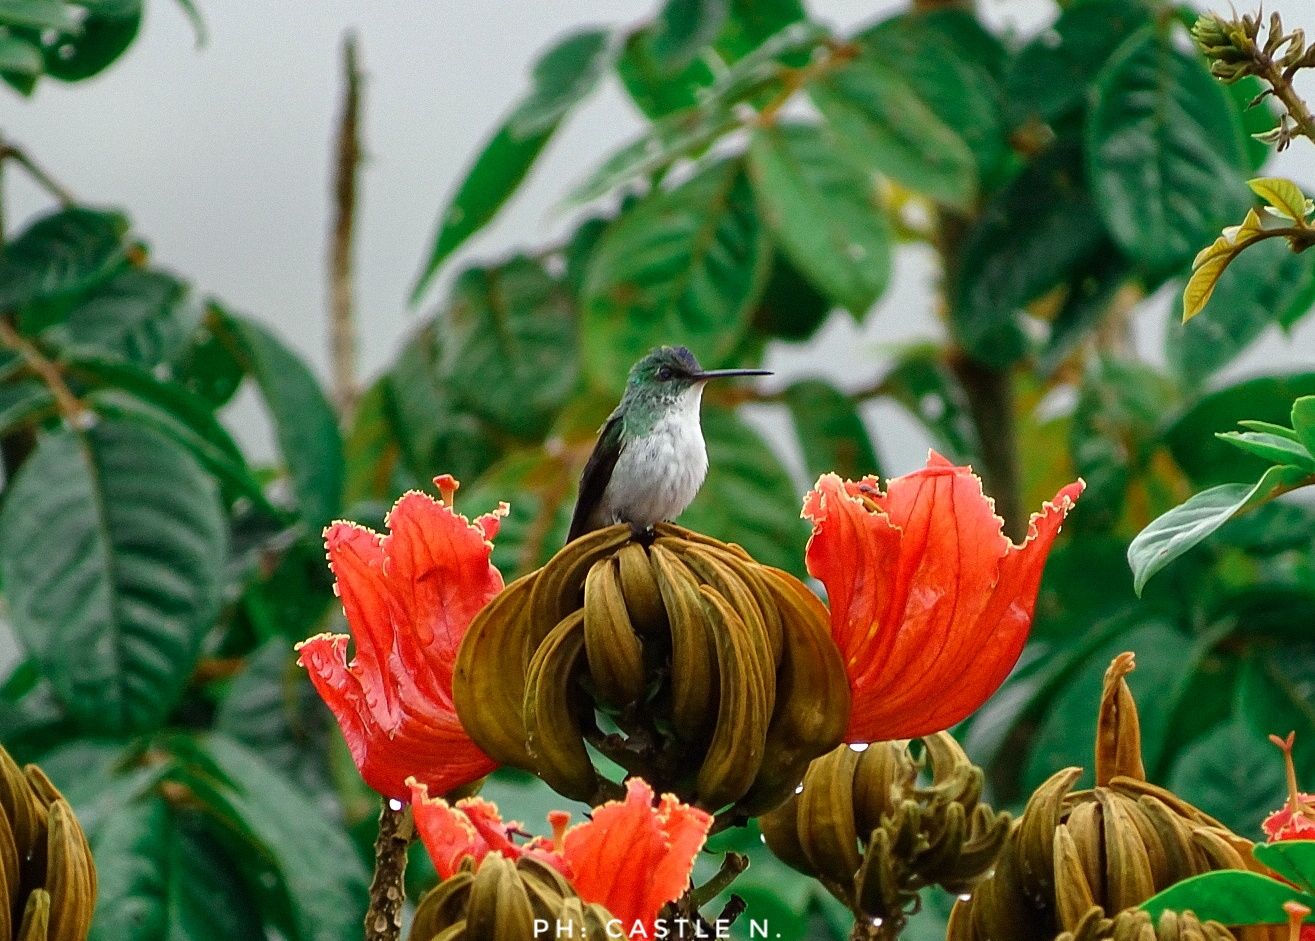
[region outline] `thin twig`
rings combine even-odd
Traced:
[[[2,142],[0,146],[0,162],[9,159],[22,166],[32,179],[65,207],[76,204],[77,200],[69,191],[44,169],[20,146],[9,142]]]
[[[361,76],[355,35],[348,32],[343,45],[344,95],[337,139],[334,190],[335,211],[330,245],[329,274],[332,377],[334,398],[343,421],[350,420],[360,393],[356,373],[358,345],[354,307],[354,270],[353,243],[361,152],[360,142]]]
[[[21,336],[7,319],[0,317],[0,344],[18,353],[28,368],[47,386],[55,400],[56,406],[62,417],[71,424],[79,426],[86,408],[68,386],[58,366],[44,355],[30,342]]]

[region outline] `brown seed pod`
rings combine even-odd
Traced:
[[[1006,937],[1020,941],[1208,941],[1262,941],[1270,930],[1247,928],[1233,932],[1213,922],[1201,923],[1193,914],[1166,912],[1156,924],[1136,906],[1181,879],[1219,868],[1251,868],[1249,842],[1227,830],[1220,822],[1145,779],[1136,706],[1124,678],[1135,666],[1132,653],[1116,656],[1107,671],[1100,705],[1095,748],[1096,788],[1073,792],[1082,769],[1070,768],[1058,772],[1037,788],[1006,840],[993,876],[982,882],[970,899],[956,903],[947,932],[947,941],[981,941]]]
[[[817,878],[864,922],[879,919],[889,928],[901,923],[923,887],[936,884],[954,893],[967,892],[991,867],[1009,831],[1010,818],[981,803],[982,775],[947,732],[924,737],[925,753],[915,760],[906,742],[877,742],[859,753],[844,745],[811,762],[800,792],[759,820],[768,847],[787,864]],[[931,783],[919,787],[918,772],[929,757],[932,771]]]
[[[0,746],[0,877],[3,881],[4,904],[0,904],[0,941],[84,941],[89,931],[97,893],[97,876],[90,849],[80,826],[67,802],[41,770],[32,764],[20,769],[9,754]]]
[[[826,609],[802,583],[786,573],[757,563],[742,548],[663,523],[650,540],[636,540],[624,524],[592,532],[566,546],[546,566],[508,586],[472,623],[459,652],[454,679],[455,703],[468,733],[492,758],[536,773],[562,795],[590,803],[616,796],[617,784],[597,772],[589,746],[655,786],[705,809],[738,818],[758,814],[780,804],[802,779],[810,761],[839,744],[849,713],[848,684],[838,650],[830,637]]]

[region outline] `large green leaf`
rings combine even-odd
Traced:
[[[832,140],[814,125],[788,124],[757,129],[752,137],[749,153],[749,169],[761,210],[779,245],[798,269],[831,298],[857,316],[863,316],[886,288],[891,272],[891,237],[880,198],[871,177],[841,156]]]
[[[36,380],[23,380],[18,382],[0,385],[0,437],[9,434],[12,430],[25,424],[40,416],[53,413],[55,401],[47,386]]]
[[[187,285],[164,272],[125,267],[77,303],[62,322],[45,332],[44,338],[63,348],[117,357],[148,367],[173,359],[183,351],[200,320],[200,309],[190,301]]]
[[[119,809],[105,820],[92,839],[99,884],[97,903],[89,941],[222,941],[263,936],[264,930],[253,901],[237,873],[236,864],[206,831],[195,813],[173,811],[160,796],[150,795]]]
[[[9,27],[33,27],[41,29],[63,30],[74,27],[73,12],[63,0],[0,0],[0,24]]]
[[[706,62],[697,58],[688,61],[675,72],[671,72],[653,50],[654,24],[629,34],[615,65],[617,75],[634,102],[649,118],[658,119],[698,104],[702,93],[715,82],[715,74]]]
[[[602,30],[588,30],[566,36],[543,54],[534,67],[531,90],[487,143],[467,173],[442,216],[432,248],[412,292],[411,303],[418,303],[444,260],[468,238],[487,224],[520,184],[565,115],[590,92],[605,68],[609,34]]]
[[[674,190],[655,193],[623,215],[603,234],[590,263],[583,297],[582,350],[585,373],[594,385],[616,391],[623,385],[629,366],[655,345],[679,342],[692,348],[706,367],[724,366],[746,332],[753,306],[767,276],[768,241],[761,227],[741,163],[730,161],[715,164]]]
[[[40,74],[44,66],[39,45],[19,36],[0,36],[0,72],[28,78],[32,78]]]
[[[283,461],[288,471],[299,509],[306,522],[316,530],[330,521],[340,510],[344,474],[341,436],[334,412],[310,369],[271,331],[251,320],[229,314],[223,317],[222,329],[236,345],[246,370],[256,382],[269,412]]]
[[[574,504],[575,480],[566,465],[540,448],[512,452],[492,466],[468,488],[461,489],[459,508],[464,514],[473,515],[489,511],[505,500],[510,504],[510,512],[502,521],[493,549],[492,560],[508,581],[544,564],[565,544]]]
[[[717,50],[729,61],[737,60],[760,48],[768,40],[794,24],[805,19],[806,14],[801,0],[729,0],[729,15],[722,34],[717,43]]]
[[[1254,420],[1283,424],[1288,421],[1294,400],[1307,395],[1315,395],[1315,373],[1297,373],[1290,375],[1257,377],[1205,395],[1181,415],[1172,418],[1162,436],[1175,459],[1197,485],[1214,484],[1251,476],[1258,470],[1255,460],[1216,438],[1215,433],[1234,429],[1243,420]]]
[[[1172,767],[1165,785],[1175,794],[1196,806],[1208,808],[1210,813],[1238,833],[1259,833],[1260,822],[1266,814],[1281,805],[1285,791],[1282,764],[1276,751],[1263,735],[1257,734],[1235,709],[1234,716],[1187,746]]]
[[[676,522],[712,536],[740,544],[762,563],[803,575],[803,550],[808,532],[799,515],[802,495],[761,436],[732,412],[706,407],[702,420],[709,460],[708,476],[697,498]]]
[[[1237,483],[1220,485],[1201,492],[1156,519],[1136,536],[1128,548],[1128,559],[1133,572],[1135,588],[1139,594],[1148,579],[1169,563],[1191,549],[1233,517],[1301,484],[1311,476],[1306,469],[1289,465],[1271,467],[1254,485]]]
[[[953,279],[951,318],[957,340],[977,358],[992,365],[1007,366],[1025,353],[1025,339],[1017,320],[1022,307],[1065,281],[1105,246],[1103,230],[1081,173],[1081,156],[1075,147],[1060,143],[1037,158],[989,202],[965,240],[961,262]]]
[[[955,463],[973,463],[981,452],[981,445],[971,418],[966,393],[946,361],[942,351],[929,345],[919,345],[903,351],[897,356],[895,364],[882,382],[882,391],[901,405],[931,433],[934,446]]]
[[[1082,0],[1064,9],[1051,28],[1043,30],[1018,52],[1010,63],[1005,82],[1006,97],[1011,115],[1017,123],[1034,117],[1047,122],[1054,122],[1085,106],[1087,94],[1097,74],[1121,42],[1149,21],[1150,10],[1142,0]]]
[[[111,419],[84,429],[66,428],[44,437],[15,478],[0,514],[0,572],[13,628],[37,659],[69,712],[88,728],[114,733],[151,729],[163,721],[179,697],[218,607],[227,532],[213,483],[186,451],[156,432],[133,423]]]
[[[1252,872],[1237,870],[1221,870],[1203,874],[1180,882],[1157,894],[1140,906],[1155,922],[1163,911],[1193,911],[1201,921],[1212,920],[1231,925],[1286,924],[1288,919],[1282,905],[1289,901],[1297,901],[1315,908],[1315,899],[1267,876]]]
[[[1241,176],[1245,165],[1240,129],[1220,87],[1195,54],[1180,50],[1169,34],[1150,27],[1126,41],[1101,73],[1086,126],[1086,151],[1095,205],[1113,237],[1127,253],[1153,272],[1165,272],[1189,260],[1226,225],[1242,217],[1250,201]]]
[[[69,82],[80,81],[98,74],[116,60],[131,45],[141,27],[143,0],[103,0],[98,3],[88,3],[78,29],[57,37],[45,46],[45,71],[52,77]]]
[[[810,483],[823,473],[834,472],[854,481],[865,475],[881,473],[880,464],[866,427],[852,400],[823,380],[804,380],[793,384],[786,389],[784,395],[802,450],[807,479]]]
[[[773,255],[770,262],[771,272],[753,315],[754,333],[793,342],[801,342],[813,336],[826,320],[832,309],[829,299],[818,291],[785,256],[778,252]]]
[[[1315,893],[1315,840],[1291,840],[1256,845],[1253,851],[1257,861],[1273,870],[1303,889],[1307,893]]]
[[[496,267],[467,269],[458,279],[439,329],[443,340],[439,363],[440,378],[459,406],[516,436],[531,438],[538,436],[577,386],[579,372],[575,308],[569,292],[534,262],[520,256]]]
[[[296,665],[296,655],[285,637],[273,637],[250,655],[243,670],[234,677],[216,711],[213,728],[261,755],[265,761],[305,792],[322,796],[331,793],[328,763],[328,737],[336,732],[330,715],[322,706],[304,670]]]
[[[1315,264],[1309,256],[1293,254],[1286,244],[1276,239],[1257,244],[1240,253],[1224,272],[1210,300],[1202,313],[1185,324],[1179,324],[1176,310],[1166,332],[1166,355],[1173,369],[1189,383],[1199,383],[1231,362],[1251,345],[1271,325],[1286,322],[1290,311],[1304,301],[1308,308],[1310,291],[1315,281]]]
[[[719,34],[729,15],[730,0],[666,0],[654,21],[648,41],[650,53],[667,74],[684,69],[697,55],[702,47],[709,45]]]
[[[977,169],[974,156],[962,138],[921,101],[897,68],[869,54],[861,57],[809,86],[809,93],[842,147],[846,148],[857,163],[870,168],[919,193],[960,209],[969,208],[977,198]]]
[[[857,33],[855,40],[883,61],[898,63],[901,74],[924,104],[963,139],[976,159],[981,181],[989,186],[997,181],[1009,151],[997,71],[1004,56],[998,42],[984,35],[971,15],[957,10],[902,13]]]
[[[118,214],[75,207],[51,213],[36,220],[5,246],[0,256],[0,312],[23,313],[23,325],[29,329],[38,329],[57,319],[59,311],[47,309],[68,303],[106,278],[123,262],[127,221]],[[29,306],[42,305],[41,311],[28,311]]]
[[[203,808],[217,817],[249,851],[237,859],[245,874],[263,884],[278,884],[288,909],[292,941],[352,941],[359,938],[366,905],[366,871],[345,832],[253,751],[223,735],[212,733],[190,739],[174,738],[172,747],[184,760],[176,778],[200,796]]]

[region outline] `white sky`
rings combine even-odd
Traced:
[[[142,33],[127,55],[100,77],[71,87],[45,80],[27,103],[0,88],[0,126],[85,201],[126,207],[159,261],[234,307],[270,323],[324,375],[327,358],[324,259],[329,207],[330,152],[339,100],[339,44],[345,29],[358,31],[368,78],[364,138],[369,158],[362,180],[357,270],[363,370],[371,374],[386,364],[419,316],[406,308],[406,296],[432,236],[434,221],[472,156],[525,86],[528,67],[553,36],[574,26],[636,22],[649,16],[656,3],[615,0],[485,0],[470,2],[400,0],[289,2],[285,0],[201,0],[210,40],[197,50],[189,25],[173,0],[152,0]],[[520,246],[542,245],[568,224],[552,208],[586,169],[641,126],[616,84],[609,83],[558,135],[519,196],[490,228],[467,244],[449,274],[465,259],[496,257]],[[880,344],[933,333],[930,259],[913,250],[902,253],[894,286],[861,328],[838,316],[801,357],[777,351],[770,364],[789,377],[822,370],[846,385],[862,385],[881,369]],[[874,415],[889,468],[899,473],[922,461],[924,442],[892,408]],[[810,0],[814,15],[844,28],[903,7],[897,0]],[[1043,0],[982,0],[987,17],[1031,30],[1054,7]],[[1311,359],[1315,329],[1306,329],[1295,346],[1274,339],[1246,361],[1252,369]],[[7,215],[13,229],[47,203],[16,171],[8,174]],[[1298,142],[1276,168],[1315,187],[1315,149]],[[1315,5],[1306,0],[1270,0],[1264,6],[1315,36]],[[260,450],[267,446],[244,419],[238,433]]]

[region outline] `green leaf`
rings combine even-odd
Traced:
[[[107,277],[123,262],[127,222],[121,215],[82,208],[67,208],[39,218],[6,245],[0,256],[0,312],[20,312],[37,303],[56,305],[69,302]],[[25,314],[24,326],[30,329],[46,326],[41,321],[32,325]]]
[[[7,26],[32,27],[40,29],[50,29],[62,31],[73,28],[75,24],[70,7],[61,0],[0,0],[0,24]]]
[[[255,380],[271,416],[275,434],[303,518],[316,532],[340,511],[344,475],[341,437],[334,412],[310,369],[269,330],[253,321],[230,314],[223,314],[222,329],[240,350],[245,369]]]
[[[469,170],[443,214],[428,259],[412,291],[411,304],[418,304],[444,260],[470,236],[485,226],[517,188],[568,111],[588,94],[600,77],[607,61],[608,35],[604,30],[589,30],[565,37],[544,53],[534,67],[532,89],[484,147]]]
[[[96,911],[88,941],[117,941],[128,937],[138,941],[216,941],[264,936],[264,929],[249,893],[236,873],[236,864],[205,829],[193,813],[173,811],[160,796],[148,796],[119,809],[106,819],[92,840],[99,885]]]
[[[753,315],[753,332],[791,342],[801,342],[813,336],[826,320],[832,308],[829,299],[819,292],[783,254],[775,253],[770,260],[771,273]]]
[[[1156,519],[1137,535],[1128,548],[1128,559],[1134,575],[1134,587],[1139,595],[1148,579],[1170,562],[1188,551],[1234,516],[1301,484],[1310,475],[1303,467],[1285,466],[1270,467],[1255,485],[1239,484],[1224,484],[1201,492]]]
[[[758,220],[749,186],[738,160],[714,164],[674,190],[655,193],[618,218],[601,238],[590,262],[583,297],[582,350],[585,373],[594,385],[614,391],[621,387],[631,364],[654,346],[666,343],[688,344],[707,367],[721,366],[736,351],[767,275],[768,242]]]
[[[1099,251],[1108,251],[1097,213],[1082,177],[1080,155],[1073,146],[1059,144],[1042,154],[991,199],[966,237],[959,266],[952,285],[951,321],[957,340],[978,359],[995,366],[1007,366],[1026,353],[1026,340],[1017,320],[1020,309],[1071,278],[1073,272],[1088,265]]]
[[[213,728],[259,754],[265,761],[303,791],[324,797],[332,793],[328,762],[328,736],[338,734],[330,715],[323,707],[304,670],[296,665],[296,654],[285,637],[272,637],[248,656],[245,668],[233,678],[215,713]]]
[[[1182,881],[1157,894],[1140,906],[1155,922],[1163,911],[1193,911],[1201,921],[1213,920],[1230,925],[1287,924],[1287,917],[1283,908],[1284,903],[1295,900],[1315,909],[1315,899],[1267,876],[1247,871],[1235,870],[1222,870],[1206,873]]]
[[[998,42],[982,38],[980,27],[963,11],[942,10],[901,14],[861,31],[853,39],[883,61],[900,63],[900,73],[927,107],[962,138],[975,158],[983,188],[990,188],[997,182],[1010,151],[1003,113],[1003,98],[996,71],[1002,58]]]
[[[543,54],[533,67],[531,91],[510,115],[508,127],[514,137],[525,139],[552,130],[565,115],[591,92],[605,68],[610,32],[601,28],[573,33],[559,40]]]
[[[441,321],[442,348],[439,363],[440,378],[459,406],[512,434],[527,438],[538,437],[578,384],[578,328],[573,300],[565,288],[534,262],[519,256],[495,268],[473,268],[461,273],[452,290],[452,300]]]
[[[55,404],[54,397],[45,385],[35,380],[23,380],[19,382],[0,385],[0,436],[7,435],[13,430],[26,424],[36,417],[53,412]]]
[[[216,814],[252,852],[237,860],[244,870],[257,880],[272,876],[281,887],[291,914],[292,941],[346,941],[359,937],[366,904],[366,875],[358,854],[343,830],[329,820],[257,754],[224,735],[211,733],[191,739],[174,738],[173,747],[189,761],[177,777],[199,795],[206,809]]]
[[[492,466],[467,489],[463,487],[460,497],[461,511],[469,515],[485,512],[504,500],[510,503],[510,514],[503,519],[493,548],[492,561],[509,581],[542,565],[565,544],[574,505],[575,475],[562,461],[544,453],[542,448],[512,452]]]
[[[1044,375],[1052,375],[1095,328],[1110,309],[1116,295],[1132,273],[1133,265],[1118,252],[1114,245],[1105,239],[1103,245],[1092,253],[1086,263],[1071,271],[1063,304],[1051,323],[1050,335],[1038,358],[1038,365]]]
[[[701,48],[713,42],[721,31],[729,15],[729,0],[666,0],[653,23],[647,45],[652,56],[667,74],[682,70],[697,56]]]
[[[1294,399],[1315,393],[1315,373],[1297,373],[1289,375],[1259,377],[1234,384],[1203,396],[1185,412],[1170,421],[1162,436],[1174,459],[1197,486],[1233,481],[1251,476],[1255,471],[1254,461],[1214,437],[1215,432],[1231,429],[1244,420],[1259,420],[1273,424],[1288,421]]]
[[[653,26],[630,33],[615,64],[617,75],[634,102],[649,118],[657,119],[688,108],[692,108],[700,102],[700,95],[715,82],[715,74],[703,59],[692,59],[675,72],[670,72],[653,52]]]
[[[1140,0],[1085,0],[1065,8],[1050,29],[1044,29],[1019,51],[1010,63],[1005,80],[1006,100],[1014,122],[1021,124],[1032,117],[1052,124],[1084,107],[1087,93],[1101,69],[1122,41],[1149,21],[1149,8]]]
[[[1178,50],[1171,36],[1150,28],[1127,40],[1101,73],[1087,122],[1085,148],[1095,205],[1114,239],[1126,253],[1152,272],[1164,272],[1188,261],[1227,223],[1242,216],[1250,201],[1240,179],[1245,163],[1240,130],[1223,92],[1196,55]]]
[[[728,17],[722,34],[717,43],[717,49],[729,62],[739,60],[760,47],[771,38],[780,35],[782,31],[805,19],[806,15],[802,0],[730,0]]]
[[[1253,854],[1257,861],[1278,873],[1308,893],[1315,893],[1315,840],[1290,840],[1265,844],[1257,843],[1253,848]]]
[[[702,420],[709,458],[709,472],[699,495],[677,522],[682,525],[741,545],[760,562],[803,576],[803,550],[808,531],[799,516],[800,496],[791,478],[757,432],[731,412],[705,407]]]
[[[810,483],[823,473],[834,472],[848,479],[857,479],[869,474],[881,474],[881,468],[866,427],[853,402],[829,384],[820,380],[805,380],[793,384],[785,390],[784,401],[790,413],[802,450],[807,479]]]
[[[86,4],[86,12],[77,31],[63,35],[45,48],[45,70],[52,77],[69,82],[80,81],[98,74],[116,60],[131,44],[136,37],[142,21],[142,0],[116,0],[112,3]]]
[[[43,69],[43,61],[39,47],[19,36],[0,36],[0,72],[26,76],[39,76]]]
[[[1296,183],[1286,178],[1269,177],[1250,180],[1248,184],[1251,190],[1279,214],[1295,221],[1304,221],[1309,215],[1314,207]]]
[[[749,169],[762,213],[777,242],[799,270],[827,295],[857,317],[865,314],[888,285],[891,269],[891,237],[880,198],[871,178],[841,157],[819,128],[799,123],[757,129],[750,142]]]
[[[1291,418],[1293,432],[1309,454],[1315,455],[1315,395],[1306,395],[1295,400],[1292,405]]]
[[[1239,833],[1258,833],[1260,822],[1266,814],[1280,804],[1285,793],[1281,760],[1273,747],[1244,720],[1235,704],[1233,717],[1183,748],[1166,781],[1166,787],[1186,801],[1198,807],[1208,807],[1211,814]],[[1191,906],[1203,919],[1216,917]]]
[[[1279,124],[1279,113],[1272,96],[1261,97],[1267,87],[1258,77],[1247,75],[1237,81],[1224,86],[1229,103],[1243,130],[1248,169],[1253,172],[1259,171],[1268,161],[1272,153],[1271,146],[1257,137],[1273,130]]]
[[[855,163],[866,166],[919,193],[956,208],[967,209],[975,202],[977,191],[977,170],[974,156],[962,138],[919,99],[897,69],[867,54],[809,85],[809,93],[840,145],[848,150]]]
[[[1299,440],[1295,431],[1284,426],[1262,421],[1247,420],[1238,422],[1239,426],[1251,431],[1261,432],[1278,436],[1294,442]]]
[[[182,352],[200,321],[200,309],[190,299],[188,286],[166,273],[125,267],[79,301],[68,313],[66,319],[46,331],[43,338],[63,348],[114,356],[148,367],[173,359]]]
[[[1272,464],[1294,464],[1315,473],[1315,460],[1304,446],[1285,437],[1264,432],[1229,432],[1217,433],[1216,437],[1248,453],[1255,455]]]
[[[0,515],[0,580],[5,586],[11,623],[29,651],[36,657],[69,712],[88,728],[116,734],[158,727],[178,699],[218,608],[227,529],[210,479],[187,453],[158,433],[125,421],[101,421],[85,429],[66,428],[44,437],[15,477]]]
[[[1315,263],[1309,256],[1293,254],[1281,239],[1273,239],[1246,247],[1225,269],[1201,314],[1182,325],[1172,316],[1166,335],[1166,357],[1174,371],[1189,383],[1200,383],[1218,370],[1231,363],[1277,321],[1282,321],[1290,310],[1307,298],[1315,280]]]

